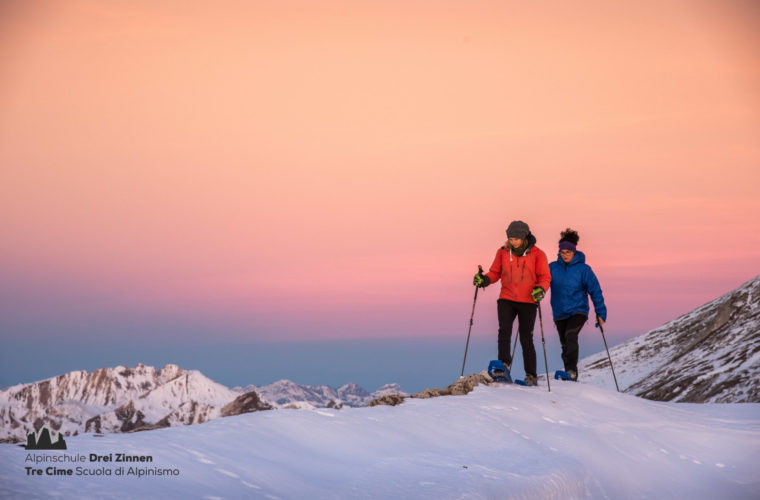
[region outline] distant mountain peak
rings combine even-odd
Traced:
[[[140,363],[133,367],[120,366],[101,368],[90,373],[80,370],[30,384],[22,384],[0,391],[0,440],[21,440],[36,422],[47,422],[66,435],[75,435],[81,432],[127,432],[164,426],[204,422],[221,416],[222,408],[234,401],[239,394],[193,370],[183,370],[177,365],[169,364],[158,370]],[[229,411],[243,412],[266,408],[264,404],[256,405],[250,397]]]
[[[303,409],[328,407],[333,408],[339,408],[344,406],[355,407],[364,406],[372,400],[387,394],[398,394],[404,396],[408,395],[395,383],[384,385],[376,391],[371,393],[355,383],[347,383],[337,389],[329,386],[314,386],[299,384],[290,380],[283,379],[266,385],[258,386],[237,387],[233,389],[238,393],[243,393],[254,389],[265,401],[278,408],[298,408]]]

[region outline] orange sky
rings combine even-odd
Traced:
[[[0,8],[0,269],[4,335],[49,334],[57,328],[87,334],[110,322],[127,321],[134,332],[149,335],[156,321],[201,322],[218,335],[245,338],[313,338],[397,335],[462,335],[471,304],[471,277],[478,264],[489,265],[511,219],[525,219],[552,260],[560,230],[569,225],[581,231],[581,248],[601,279],[610,310],[610,331],[640,334],[757,276],[760,250],[760,7],[751,1],[713,1],[613,3],[608,2],[304,1],[195,3],[138,1],[4,2]],[[495,290],[488,289],[482,314],[494,317]]]

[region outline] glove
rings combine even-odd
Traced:
[[[480,270],[473,278],[473,286],[484,288],[490,285],[490,278],[482,273]]]
[[[537,287],[534,287],[531,293],[533,300],[537,303],[541,301],[545,296],[545,292],[543,288],[539,286],[535,286]]]

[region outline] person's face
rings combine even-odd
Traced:
[[[518,248],[522,246],[524,240],[520,238],[514,238],[510,237],[508,240],[510,245],[514,248]]]
[[[563,262],[568,263],[572,260],[573,257],[575,252],[571,250],[562,250],[559,252],[560,256],[563,261]]]

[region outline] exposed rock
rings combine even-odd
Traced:
[[[342,409],[343,407],[343,403],[341,402],[336,402],[335,400],[331,400],[327,403],[326,407],[332,409]]]
[[[100,433],[102,432],[101,427],[102,423],[101,419],[101,415],[98,415],[90,419],[85,422],[85,428],[84,432],[89,432]]]
[[[122,423],[120,430],[123,432],[129,432],[141,428],[149,427],[151,425],[144,421],[145,416],[141,411],[136,410],[133,402],[129,400],[129,403],[118,408],[114,412],[116,416]]]
[[[391,394],[389,395],[381,396],[380,398],[376,398],[365,405],[369,407],[380,405],[396,406],[402,403],[404,399],[404,397],[397,394]]]
[[[252,391],[239,396],[221,409],[221,416],[223,417],[258,411],[269,410],[273,409],[273,407],[260,399],[259,395],[254,391]]]
[[[470,392],[477,386],[481,384],[489,385],[494,380],[484,371],[476,374],[470,374],[456,381],[444,389],[433,388],[429,388],[408,397],[419,399],[425,399],[443,396],[449,396],[464,395]],[[365,406],[387,405],[394,406],[402,403],[405,398],[397,395],[388,395],[374,399]]]

